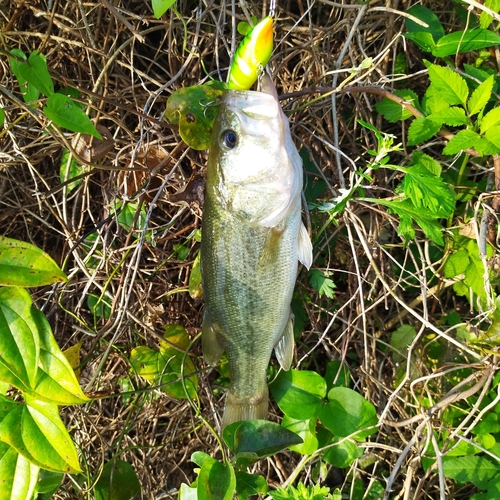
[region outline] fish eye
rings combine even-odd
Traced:
[[[222,139],[223,146],[228,150],[233,150],[237,143],[237,134],[232,130],[228,129],[223,132],[221,137]]]

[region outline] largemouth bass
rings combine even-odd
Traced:
[[[225,350],[229,362],[230,380],[222,426],[241,420],[266,419],[268,411],[268,392],[266,373],[273,348],[282,369],[289,370],[292,361],[294,344],[291,303],[299,261],[309,268],[312,262],[312,245],[301,218],[302,161],[292,141],[288,120],[282,111],[275,88],[269,76],[264,74],[261,92],[228,90],[223,98],[214,127],[209,155],[202,226],[201,263],[205,308],[202,332],[202,345],[206,362],[215,365]]]

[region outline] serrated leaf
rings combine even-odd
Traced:
[[[414,115],[405,109],[404,105],[399,104],[385,97],[382,101],[376,103],[375,106],[378,112],[382,114],[386,120],[392,123],[409,118]],[[411,90],[407,89],[403,89],[394,91],[394,94],[403,99],[418,109],[419,109],[419,102],[417,94]]]
[[[449,104],[441,97],[439,90],[432,85],[430,85],[426,91],[422,99],[422,109],[424,113],[428,116],[433,114],[449,108]]]
[[[494,74],[490,76],[490,77],[478,86],[471,96],[468,103],[468,107],[469,115],[471,116],[476,114],[483,110],[486,105],[491,97],[493,87],[495,80]]]
[[[500,148],[500,124],[489,127],[486,131],[485,136],[485,138],[493,144],[498,148]]]
[[[441,124],[434,122],[426,117],[419,117],[412,121],[408,130],[408,145],[411,146],[419,144],[429,139],[435,135],[441,128]]]
[[[51,76],[48,71],[47,64],[45,56],[37,51],[33,51],[25,63],[19,63],[19,69],[20,73],[25,80],[33,85],[37,89],[44,94],[49,97],[54,94],[54,88]]]
[[[59,282],[63,282],[67,280],[66,276],[52,258],[45,252],[33,245],[20,241],[2,236],[0,239],[0,286],[8,286],[31,287],[41,286]]]
[[[40,341],[37,326],[32,316],[32,300],[27,291],[21,288],[0,288],[0,363],[2,379],[23,390],[34,386],[37,374],[40,349]]]
[[[444,182],[442,178],[434,176],[424,167],[418,164],[407,168],[403,183],[404,195],[410,199],[415,207],[420,208],[427,208],[434,214],[439,217],[447,217],[455,210],[455,195],[453,189]]]
[[[452,105],[460,104],[465,108],[469,91],[465,79],[457,73],[449,68],[432,64],[428,64],[429,77],[434,90],[439,93],[441,99],[451,106]]]
[[[469,129],[465,129],[458,132],[448,143],[443,150],[443,154],[449,155],[453,155],[458,153],[464,150],[474,148],[476,144],[481,140],[480,136],[475,132]]]
[[[12,447],[6,443],[0,441],[0,498],[8,500],[28,500],[32,498],[37,484],[38,475],[40,469],[36,465],[32,464]]]
[[[328,277],[334,273],[328,271],[324,271],[317,269],[313,269],[308,272],[308,277],[310,285],[318,292],[320,297],[324,295],[329,298],[333,300],[336,287],[335,283]]]
[[[141,491],[141,486],[134,469],[128,462],[121,460],[114,460],[106,463],[98,480],[93,489],[95,496],[95,500],[129,500],[136,495],[139,495]]]
[[[328,394],[328,404],[323,404],[319,411],[319,417],[321,421],[335,436],[342,437],[352,436],[356,440],[362,441],[368,436],[376,432],[375,426],[378,421],[375,407],[361,395],[351,389],[343,387],[333,387]]]
[[[427,116],[427,119],[440,124],[442,126],[443,124],[448,126],[452,126],[469,125],[471,120],[466,116],[464,108],[453,106],[441,110],[431,114]]]
[[[154,16],[158,19],[174,4],[176,0],[151,0],[152,9],[153,9]]]
[[[479,19],[480,23],[480,27],[484,29],[488,28],[493,20],[493,16],[482,10]],[[500,0],[485,0],[485,6],[489,8],[495,12],[499,12],[500,8]]]
[[[46,105],[43,109],[44,114],[55,124],[60,127],[67,129],[73,132],[88,134],[102,140],[101,134],[96,129],[89,117],[85,113],[70,97],[57,93],[50,95],[46,102]]]
[[[81,472],[75,447],[65,427],[60,418],[57,405],[42,402],[26,397],[27,404],[18,404],[0,423],[0,440],[15,448],[18,453],[22,455],[35,465],[42,468],[58,472],[70,473]]]
[[[439,19],[434,12],[426,7],[417,4],[408,9],[407,12],[413,16],[419,19],[428,25],[427,28],[409,18],[405,18],[405,24],[407,31],[411,33],[420,32],[425,32],[430,33],[436,42],[445,35],[444,29]]]
[[[281,371],[274,381],[269,386],[271,392],[280,409],[287,415],[293,418],[300,419],[307,419],[315,417],[324,397],[326,396],[326,381],[317,373],[313,371],[291,369],[287,371]]]
[[[480,133],[485,134],[488,129],[492,127],[500,124],[500,107],[495,107],[490,111],[481,119],[480,124]]]
[[[466,268],[469,264],[469,257],[468,253],[466,249],[461,248],[457,251],[449,256],[446,260],[444,268],[444,277],[450,279],[448,278],[453,278],[464,273]]]
[[[500,36],[492,31],[486,29],[479,28],[463,31],[457,31],[444,36],[437,42],[434,50],[432,51],[432,55],[436,57],[445,57],[459,53],[463,53],[495,46],[500,44]]]
[[[232,500],[236,486],[236,479],[233,467],[230,463],[221,463],[216,460],[212,459],[204,462],[199,474],[197,490],[199,500]]]
[[[428,170],[432,174],[438,177],[441,175],[442,168],[439,162],[432,157],[420,151],[416,150],[412,154],[412,161],[414,165],[418,164],[422,166]]]
[[[491,480],[500,472],[499,468],[488,459],[480,456],[467,456],[463,457],[456,457],[443,461],[443,468],[445,476],[453,479],[459,483],[465,483],[470,482],[482,489],[486,489]]]
[[[492,127],[485,133],[486,137],[481,137],[479,141],[475,143],[474,148],[480,155],[494,155],[500,153],[500,127]]]
[[[165,117],[171,123],[179,125],[179,132],[184,142],[194,149],[199,150],[207,149],[210,145],[212,134],[213,124],[217,115],[218,107],[216,104],[222,99],[225,85],[220,82],[210,82],[201,86],[194,86],[179,89],[170,96],[167,102]]]

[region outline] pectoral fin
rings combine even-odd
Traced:
[[[278,256],[278,252],[280,243],[280,239],[283,233],[284,229],[277,227],[275,227],[270,229],[266,238],[264,246],[259,256],[259,266],[268,266],[273,264],[277,260]]]
[[[210,365],[216,365],[220,359],[224,351],[224,349],[217,338],[215,331],[206,311],[203,318],[202,331],[202,348],[205,362]]]
[[[275,353],[279,363],[282,368],[286,371],[290,369],[291,364],[293,360],[294,347],[293,324],[293,315],[290,311],[289,319],[286,325],[283,333],[275,347]]]
[[[298,238],[298,259],[308,270],[311,266],[313,261],[312,244],[308,233],[303,223],[301,223]]]

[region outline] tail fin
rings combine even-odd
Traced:
[[[243,420],[266,419],[268,412],[268,389],[266,385],[262,394],[248,398],[242,398],[237,396],[231,392],[228,392],[223,418],[222,425],[223,430],[228,425],[234,422]]]

